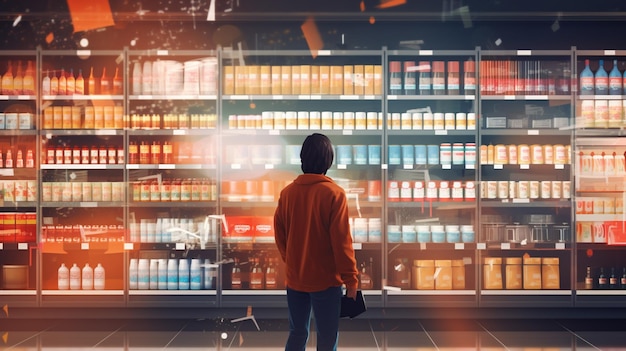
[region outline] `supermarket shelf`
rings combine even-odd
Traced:
[[[429,295],[444,296],[448,295],[453,296],[457,296],[461,295],[470,296],[476,295],[476,290],[398,290],[393,288],[391,289],[385,289],[387,295],[422,295],[420,296]]]
[[[270,207],[274,208],[277,204],[277,201],[223,201],[221,204],[222,207],[227,208],[261,208]]]
[[[515,136],[533,136],[537,135],[546,136],[570,136],[572,132],[568,130],[554,129],[502,129],[488,128],[484,128],[479,132],[484,136],[496,136],[500,135]]]
[[[111,100],[120,101],[124,100],[124,95],[43,95],[42,98],[44,100],[48,100],[61,101],[65,100],[84,101],[96,100],[101,101]]]
[[[626,214],[576,214],[576,221],[586,221],[591,222],[598,221],[596,222],[613,221],[626,221]]]
[[[479,294],[486,296],[502,296],[521,295],[544,296],[571,296],[574,292],[571,290],[481,290]]]
[[[125,248],[132,250],[163,250],[184,251],[189,249],[187,248],[192,246],[199,247],[200,244],[190,244],[182,242],[156,243],[142,242],[143,243],[135,242],[130,243],[125,243]],[[217,244],[213,242],[211,243],[206,243],[204,250],[217,250]],[[200,250],[198,247],[196,250]]]
[[[554,170],[565,170],[570,168],[570,164],[482,164],[482,169],[487,169],[491,168],[494,170],[536,170],[545,171],[553,169]]]
[[[576,295],[587,296],[625,296],[626,298],[626,290],[590,290],[578,289],[580,290],[576,290]]]
[[[626,136],[626,130],[622,129],[612,128],[605,128],[603,129],[576,129],[574,133],[575,133],[576,137],[598,137],[602,138],[611,137],[622,136]],[[578,145],[589,145],[588,142],[584,140],[577,140],[576,143]],[[614,142],[613,140],[609,142]]]
[[[481,100],[486,101],[492,100],[499,101],[511,100],[514,101],[530,101],[528,100],[537,101],[571,101],[571,95],[543,95],[538,95],[481,95]]]
[[[129,170],[146,169],[144,170],[153,169],[168,169],[191,170],[195,169],[199,170],[201,169],[210,170],[214,170],[218,167],[214,164],[126,164],[125,168]]]
[[[105,296],[103,295],[112,296],[118,296],[124,295],[124,290],[42,290],[42,295],[53,296]]]
[[[222,295],[227,296],[245,296],[250,295],[254,296],[263,295],[268,295],[281,296],[286,295],[286,290],[280,289],[282,290],[222,290]]]
[[[197,295],[204,296],[214,296],[217,294],[216,290],[129,290],[128,295],[141,296],[193,296]]]
[[[626,249],[625,245],[608,245],[605,241],[604,243],[596,242],[595,243],[589,242],[577,242],[576,245],[578,250],[585,250],[589,249],[598,250],[613,250],[622,251]]]
[[[466,209],[476,209],[476,202],[452,201],[431,201],[428,199],[424,199],[422,202],[417,200],[413,201],[401,202],[388,202],[388,208],[420,208],[435,207],[439,209],[447,209],[451,210]]]
[[[195,101],[200,100],[204,101],[209,100],[217,100],[217,95],[209,95],[187,94],[169,94],[165,95],[159,94],[157,95],[129,95],[129,100],[133,101],[134,100],[138,100],[142,101],[149,100],[191,100]]]
[[[128,203],[128,207],[152,207],[157,208],[166,207],[191,208],[209,208],[218,206],[216,201],[188,201],[150,202],[141,202],[133,201]]]
[[[626,95],[579,95],[581,94],[577,95],[577,99],[582,100],[622,100],[626,99]]]
[[[17,100],[24,101],[33,100],[33,101],[37,99],[37,96],[35,95],[0,95],[0,101],[5,100],[10,100],[12,101]]]
[[[95,202],[97,201],[87,202],[88,201],[82,202],[75,201],[69,202],[49,202],[41,201],[41,207],[80,207],[84,208],[99,207],[116,207],[121,208],[126,207],[127,203],[122,201],[110,202]]]
[[[199,128],[195,129],[128,129],[127,133],[130,136],[203,136],[215,134],[218,131],[214,128]]]
[[[440,101],[447,100],[464,100],[471,101],[476,100],[476,95],[387,95],[387,99],[391,101],[398,100],[411,100],[409,101],[418,100],[436,100]]]
[[[38,206],[38,202],[34,201],[18,201],[18,202],[3,200],[5,201],[0,201],[1,206],[4,208],[9,208],[28,207],[36,207]]]
[[[522,199],[509,199],[495,200],[483,199],[481,202],[481,206],[484,207],[494,208],[495,207],[534,207],[532,208],[541,207],[564,208],[571,208],[571,200],[544,200]]]
[[[33,243],[23,242],[16,243],[14,242],[1,242],[0,245],[0,251],[4,250],[9,251],[16,250],[21,251],[25,251],[29,249],[29,247],[36,247],[36,243],[32,242]]]
[[[0,296],[14,296],[12,295],[21,296],[36,296],[37,294],[37,290],[0,290]]]
[[[476,130],[468,129],[470,130],[453,130],[449,129],[429,130],[392,130],[387,131],[389,136],[447,136],[445,135],[454,136],[476,136]]]
[[[353,135],[358,136],[382,136],[382,130],[364,129],[349,129],[333,130],[327,129],[323,130],[313,129],[249,129],[224,129],[221,133],[225,136],[236,136],[247,135],[262,136],[266,135],[275,136],[307,136],[314,132],[321,132],[329,136],[349,136]]]
[[[121,129],[43,129],[40,131],[40,135],[48,137],[55,136],[76,136],[89,135],[87,136],[95,135],[99,136],[108,135],[124,135],[125,130]]]
[[[529,242],[525,243],[509,242],[491,242],[487,243],[480,243],[476,245],[479,250],[571,250],[573,246],[568,242]]]
[[[124,170],[124,164],[43,164],[39,166],[43,170],[103,170]]]
[[[379,56],[383,53],[379,50],[318,50],[314,53],[309,50],[282,50],[278,51],[274,50],[254,50],[228,51],[224,50],[222,54],[224,58],[239,58],[239,55],[248,56],[269,56],[273,57],[284,56],[305,56],[310,57],[311,55],[320,57],[329,56],[352,56],[356,57],[369,56]]]
[[[423,250],[475,250],[477,246],[476,243],[461,243],[463,242],[455,243],[436,243],[432,242],[416,243],[400,243],[388,242],[388,250],[391,251],[395,249]]]
[[[319,100],[350,101],[374,101],[379,100],[383,97],[380,95],[223,95],[221,100],[290,100],[313,101]]]
[[[39,134],[40,133],[36,130],[28,129],[11,129],[9,130],[4,129],[0,130],[0,136],[34,136]]]

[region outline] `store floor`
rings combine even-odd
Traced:
[[[339,341],[339,350],[395,350],[399,351],[454,350],[521,350],[525,351],[588,350],[626,350],[626,324],[624,319],[600,320],[560,320],[544,319],[534,320],[488,319],[484,320],[450,319],[386,319],[380,320],[357,319],[353,320],[342,320]],[[200,320],[168,319],[118,320],[114,319],[30,320],[0,319],[1,334],[0,349],[21,351],[32,350],[142,350],[282,350],[287,334],[287,321],[274,319],[258,321],[259,331],[251,319],[235,323],[225,319]],[[315,350],[315,334],[311,333],[307,350]]]

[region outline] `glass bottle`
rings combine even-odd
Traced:
[[[593,73],[590,68],[588,58],[583,62],[585,62],[585,66],[580,75],[580,95],[594,95],[594,78]]]
[[[145,142],[143,140],[139,146],[139,163],[142,164],[149,164],[150,162],[150,146]]]
[[[602,267],[601,266],[600,271],[598,278],[598,288],[601,289],[607,289],[608,287],[608,280],[604,272],[604,268]]]
[[[612,289],[617,289],[619,286],[619,282],[617,277],[615,273],[615,269],[613,266],[611,269],[611,273],[609,277],[609,288]]]
[[[234,266],[233,264],[231,275],[231,288],[234,289],[241,289],[242,287],[241,270],[238,259],[235,259]]]
[[[49,76],[49,72],[50,71],[46,70],[46,74],[42,81],[42,94],[45,95],[50,95],[51,93],[51,80]]]
[[[64,68],[62,68],[58,80],[58,94],[61,95],[66,95],[67,93],[67,80]]]
[[[277,274],[276,269],[273,258],[270,258],[265,273],[265,285],[266,289],[277,289]]]
[[[410,286],[410,272],[405,263],[407,259],[403,259],[397,258],[393,267],[393,275],[394,279],[393,280],[394,286],[398,287],[402,289],[408,289]]]
[[[626,267],[623,267],[623,270],[622,275],[620,281],[620,288],[622,289],[626,289]]]
[[[402,76],[400,71],[401,69],[401,62],[397,61],[390,61],[389,64],[389,91],[391,95],[400,95],[402,92]]]
[[[122,79],[119,75],[119,69],[117,66],[115,72],[113,79],[113,89],[112,93],[115,95],[121,95],[123,92],[123,84]]]
[[[34,77],[35,73],[33,67],[33,62],[29,60],[28,62],[27,60],[27,68],[26,68],[23,80],[23,94],[32,95],[36,94],[35,93],[35,81]]]
[[[1,88],[1,93],[4,95],[13,95],[14,93],[13,89],[14,83],[13,84],[14,78],[12,72],[12,65],[11,61],[9,61],[7,70],[3,76],[2,75]]]
[[[102,95],[106,95],[111,93],[110,84],[108,77],[106,75],[106,67],[103,67],[103,70],[102,75],[100,79],[100,94]]]
[[[76,80],[74,76],[73,69],[70,69],[70,71],[66,79],[66,94],[69,95],[74,95],[75,93],[76,84]]]
[[[464,94],[471,95],[475,94],[476,90],[476,82],[475,67],[475,63],[471,57],[466,61],[464,63],[464,78],[463,85],[464,89]]]
[[[404,76],[403,85],[404,95],[415,95],[417,90],[416,89],[416,84],[415,61],[404,61]]]
[[[595,93],[597,95],[608,95],[608,75],[604,67],[604,60],[599,60],[598,68],[594,75]]]
[[[23,94],[23,81],[22,62],[18,60],[18,65],[16,73],[13,80],[13,92],[18,95]]]
[[[250,288],[253,289],[264,289],[264,278],[263,280],[264,275],[263,270],[260,264],[259,258],[256,256],[253,260],[253,266],[250,275]]]
[[[13,168],[13,160],[12,153],[11,149],[8,149],[6,153],[5,167],[8,168]]]
[[[591,267],[589,266],[587,266],[586,270],[585,285],[585,289],[592,289],[593,287],[593,279],[591,275]]]
[[[82,74],[82,69],[79,69],[78,73],[79,72],[75,82],[75,89],[74,93],[78,95],[84,95],[85,93],[85,83],[84,78]]]
[[[432,80],[431,79],[431,66],[429,61],[420,61],[418,67],[419,76],[418,85],[419,95],[430,95],[431,93]]]
[[[359,278],[360,288],[364,290],[369,290],[373,289],[373,283],[371,275],[371,267],[367,267],[365,263],[361,263],[361,270]]]
[[[88,80],[88,94],[91,95],[96,95],[96,82],[95,80],[93,66],[90,69],[90,74]]]
[[[617,66],[617,61],[615,58],[613,61],[613,67],[609,75],[609,95],[622,95],[622,75],[619,70]]]

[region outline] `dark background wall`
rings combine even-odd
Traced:
[[[235,46],[240,42],[247,49],[307,49],[300,27],[306,17],[315,18],[326,49],[378,49],[384,45],[393,50],[400,47],[400,40],[422,40],[421,49],[471,49],[477,46],[492,49],[569,49],[572,45],[582,49],[626,49],[626,40],[621,38],[625,30],[626,2],[613,0],[581,1],[437,0],[407,0],[405,5],[378,10],[379,0],[216,0],[216,21],[206,21],[210,0],[165,0],[147,1],[109,0],[116,26],[74,34],[66,0],[0,0],[0,50],[30,49],[40,46],[45,49],[76,49],[81,38],[89,39],[88,49],[118,49],[126,46],[136,49],[213,49],[218,45]],[[46,38],[51,32],[55,39],[47,43]]]

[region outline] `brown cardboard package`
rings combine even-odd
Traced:
[[[505,289],[522,289],[522,257],[509,257],[505,259]]]
[[[224,94],[227,95],[231,95],[235,93],[235,85],[234,67],[232,66],[224,66]]]
[[[320,66],[311,66],[310,69],[310,92],[312,95],[321,94],[321,90],[320,71]]]
[[[356,95],[364,95],[365,93],[364,76],[364,65],[354,65],[353,80],[354,92],[352,92]]]
[[[353,79],[354,69],[353,65],[344,65],[343,70],[343,94],[346,95],[353,95],[354,93]]]
[[[461,290],[465,289],[465,265],[463,260],[451,260],[452,270],[452,289]]]
[[[523,257],[523,288],[531,290],[534,289],[542,289],[541,258],[531,257]]]
[[[484,284],[483,288],[487,290],[494,289],[502,289],[503,284],[502,279],[502,258],[496,257],[485,257],[483,267],[483,280]]]
[[[261,93],[260,86],[260,67],[255,65],[251,66],[247,66],[247,81],[245,90],[247,94],[253,95],[257,95]]]
[[[300,68],[300,94],[307,95],[311,94],[311,66],[307,65],[301,65]]]
[[[242,95],[246,93],[245,91],[247,83],[247,81],[246,66],[240,66],[240,65],[234,67],[235,77],[234,86],[234,90],[236,95]]]
[[[383,93],[382,78],[382,66],[380,65],[375,65],[374,68],[374,94],[380,95]]]
[[[281,77],[281,66],[271,66],[271,79],[270,83],[271,87],[271,94],[274,95],[278,95],[282,94]]]
[[[363,83],[364,87],[364,94],[367,95],[373,95],[375,94],[374,79],[374,65],[367,65],[365,66],[364,67],[364,79]]]
[[[435,271],[435,260],[414,260],[413,265],[412,274],[414,278],[412,282],[412,288],[418,290],[433,290],[435,287],[434,275]]]
[[[435,289],[438,290],[448,290],[452,289],[452,271],[451,260],[435,260],[435,275],[434,273]]]
[[[301,76],[300,69],[301,71],[301,66],[297,65],[291,67],[291,94],[296,95],[300,95],[301,93]]]
[[[559,257],[543,257],[542,260],[542,289],[560,289]]]
[[[320,90],[320,94],[325,95],[330,94],[331,84],[331,77],[330,66],[320,66],[319,69]]]
[[[292,81],[291,66],[281,66],[281,94],[284,95],[291,95],[292,93]]]
[[[262,66],[260,66],[260,94],[264,95],[268,95],[271,94],[271,86],[272,82],[271,77],[271,67],[266,65]]]
[[[339,95],[343,94],[343,66],[330,66],[330,95]]]

